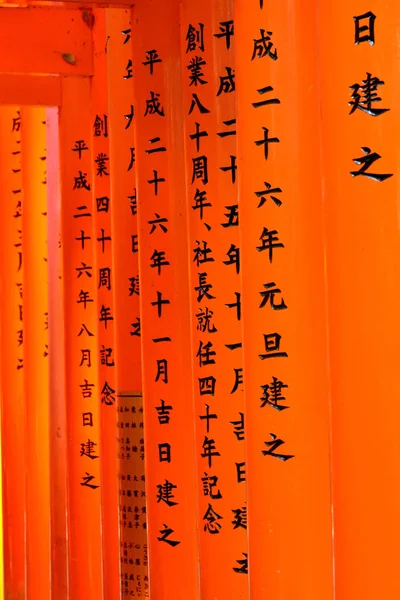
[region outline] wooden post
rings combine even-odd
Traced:
[[[48,310],[47,221],[46,164],[46,109],[37,107],[21,107],[22,133],[21,137],[22,159],[21,164],[24,195],[22,221],[22,246],[24,257],[24,274],[23,285],[24,307],[24,383],[26,426],[26,533],[27,555],[27,594],[31,599],[50,600],[51,594],[50,561],[50,492],[49,427],[49,361]]]
[[[113,200],[111,195],[110,176],[112,165],[110,160],[107,70],[107,36],[105,11],[99,9],[94,12],[94,74],[92,86],[92,110],[91,114],[93,161],[93,185],[94,199],[93,212],[95,229],[94,242],[95,252],[94,277],[97,293],[98,320],[96,353],[98,362],[98,384],[101,397],[100,411],[101,467],[101,504],[102,526],[104,593],[105,598],[120,598],[118,496],[116,424],[117,406],[117,398],[115,370],[114,335],[115,314],[113,298],[112,263],[112,252],[113,244],[111,226],[111,204]],[[102,314],[105,318],[100,321]]]
[[[133,67],[135,90],[136,148],[140,261],[140,333],[142,341],[146,477],[150,570],[151,578],[150,597],[155,600],[169,598],[197,600],[199,593],[194,446],[194,419],[192,397],[192,378],[190,354],[187,246],[187,231],[184,182],[182,89],[180,78],[179,2],[166,3],[162,0],[152,0],[136,7],[132,18]],[[175,574],[179,564],[179,580]]]
[[[4,567],[5,595],[13,598],[24,597],[26,592],[26,562],[25,529],[26,500],[25,493],[25,410],[23,380],[23,334],[22,245],[22,200],[21,153],[20,112],[18,107],[2,107],[0,111],[0,248],[1,282],[2,290],[0,296],[1,331],[2,405],[2,442],[4,538]],[[17,475],[18,485],[14,482]]]
[[[93,192],[91,143],[90,79],[64,78],[63,82],[62,105],[60,111],[60,153],[62,188],[62,232],[64,291],[64,314],[67,325],[65,333],[66,347],[66,387],[67,409],[68,494],[69,590],[71,597],[97,600],[102,597],[102,581],[100,509],[100,472],[99,405],[103,398],[108,398],[97,385],[97,348],[96,344],[97,308],[94,269],[95,230],[93,224]]]
[[[192,359],[194,366],[194,392],[196,411],[196,433],[199,489],[198,510],[200,553],[201,596],[208,600],[225,596],[234,599],[247,599],[248,577],[245,565],[247,554],[247,508],[246,501],[245,426],[243,387],[241,316],[240,303],[241,294],[239,225],[240,221],[237,188],[236,110],[233,3],[227,0],[220,2],[183,0],[182,5],[181,48],[184,95],[187,206],[189,218],[189,247],[192,341]]]
[[[358,0],[349,4],[341,0],[330,5],[321,3],[318,11],[321,110],[323,129],[324,204],[325,224],[332,419],[332,460],[336,589],[337,598],[376,597],[397,598],[400,593],[397,558],[397,543],[400,533],[399,499],[400,485],[396,476],[400,457],[400,450],[396,440],[399,409],[396,399],[400,390],[398,376],[398,343],[400,328],[398,297],[400,282],[400,250],[398,230],[398,157],[397,140],[400,132],[398,71],[399,65],[397,24],[400,16],[399,5],[387,5],[376,0],[366,4]],[[332,46],[340,40],[337,54]]]
[[[48,271],[49,287],[48,291],[49,313],[49,386],[50,393],[49,414],[50,448],[50,491],[51,531],[51,583],[52,593],[55,598],[68,598],[68,559],[67,536],[67,436],[66,415],[67,409],[65,387],[65,329],[63,291],[63,275],[61,233],[61,211],[58,107],[47,108],[47,186],[48,242]]]
[[[0,531],[3,533],[0,536],[0,596],[1,600],[4,600],[4,557],[3,530],[4,526],[3,515],[4,511],[3,502],[3,493],[2,495],[3,487],[3,477],[0,477],[0,497],[1,501],[0,520]],[[0,463],[2,466],[2,456],[1,458],[2,449],[1,438],[2,438],[1,415],[1,410],[0,412]],[[3,398],[1,380],[1,368],[0,370],[0,402],[3,402]]]
[[[314,2],[295,0],[288,5],[265,0],[237,0],[235,7],[237,78],[240,217],[243,291],[242,295],[244,366],[247,429],[246,446],[248,501],[250,598],[260,600],[266,597],[320,599],[333,597],[331,538],[332,534],[330,484],[329,418],[324,291],[324,275],[317,97],[317,53]]]
[[[119,493],[121,585],[123,597],[140,593],[145,597],[149,596],[146,503],[145,485],[143,413],[142,400],[139,290],[139,280],[136,172],[135,163],[131,164],[135,150],[134,127],[134,107],[132,65],[131,10],[110,9],[107,13],[109,106],[111,178],[111,208],[113,247],[113,287],[114,297],[117,410],[118,470]]]

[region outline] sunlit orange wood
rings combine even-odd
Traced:
[[[99,600],[102,596],[102,556],[100,502],[100,463],[101,451],[99,435],[99,407],[101,392],[97,383],[97,308],[94,269],[94,253],[93,192],[91,140],[90,79],[64,78],[62,84],[62,105],[60,111],[60,147],[62,215],[62,229],[65,331],[66,347],[66,374],[68,478],[68,533],[69,555],[69,586],[71,598],[84,598],[88,600]]]
[[[248,582],[246,569],[241,568],[247,553],[247,537],[246,476],[244,438],[245,423],[243,389],[241,317],[238,302],[241,291],[238,199],[237,192],[236,125],[233,3],[228,0],[216,3],[212,0],[198,1],[183,0],[182,5],[181,41],[184,96],[187,195],[187,209],[189,216],[189,259],[191,266],[192,359],[194,364],[194,392],[196,403],[196,420],[199,498],[198,503],[199,515],[201,596],[208,600],[224,597],[246,599]]]
[[[133,60],[135,92],[136,148],[138,195],[141,320],[146,457],[146,480],[148,515],[150,572],[151,578],[150,595],[153,600],[199,598],[194,439],[194,414],[193,410],[189,326],[189,289],[187,255],[187,239],[184,178],[183,139],[180,70],[179,3],[167,4],[161,0],[153,0],[135,7],[132,24]],[[175,568],[178,564],[180,575],[178,581]]]
[[[13,0],[10,2],[5,2],[4,0],[0,0],[0,6],[12,6],[16,7],[16,6],[20,7],[24,6],[28,6],[28,0]]]
[[[59,158],[58,108],[50,108],[46,110],[47,132],[46,140],[47,152],[47,176],[48,256],[48,272],[49,284],[48,295],[49,307],[48,311],[49,335],[49,385],[50,395],[49,414],[50,458],[51,570],[51,590],[54,598],[67,598],[68,589],[67,514],[67,439],[66,416],[67,407],[65,389],[65,358],[63,300],[63,294],[61,232],[60,170]]]
[[[2,534],[0,537],[0,596],[1,600],[4,600],[4,547],[3,540],[4,536]],[[0,497],[1,501],[0,520],[0,531],[3,532],[4,523],[3,516],[3,499],[2,490],[3,486],[2,477],[0,477]],[[0,413],[0,453],[2,452],[1,437],[2,439],[1,416],[1,410]],[[2,394],[1,375],[1,368],[0,371],[0,401],[2,404],[3,398]],[[0,464],[2,465],[1,455],[0,457]]]
[[[335,563],[337,597],[346,600],[356,597],[374,598],[378,595],[393,599],[400,596],[397,550],[400,531],[400,484],[396,475],[400,458],[398,439],[399,406],[395,400],[400,390],[398,375],[398,344],[400,329],[398,302],[400,286],[400,246],[398,212],[400,155],[397,142],[400,132],[399,100],[400,87],[397,75],[399,64],[397,33],[400,21],[400,6],[373,0],[367,4],[359,0],[349,3],[341,0],[332,4],[320,3],[318,12],[321,110],[323,130],[324,203],[326,234],[326,271],[328,294],[332,420],[332,439]],[[336,54],[331,46],[340,39],[340,52]],[[361,451],[372,443],[374,449],[368,452],[368,457]]]
[[[243,271],[242,276],[243,342],[247,432],[246,442],[247,456],[250,597],[255,600],[270,598],[319,600],[333,598],[328,397],[324,294],[324,284],[317,95],[317,51],[315,30],[311,26],[315,18],[314,1],[295,0],[289,3],[236,0],[235,9],[237,76],[240,220]]]
[[[26,533],[27,555],[27,597],[49,600],[51,595],[50,584],[50,504],[49,459],[49,381],[48,296],[47,240],[46,148],[46,112],[44,108],[21,108],[22,132],[21,138],[22,158],[22,179],[24,195],[22,220],[24,265],[23,285],[24,303],[24,383],[27,451],[26,458]]]
[[[111,202],[113,249],[112,277],[114,294],[116,383],[118,393],[117,426],[120,511],[120,550],[122,598],[136,595],[149,596],[148,575],[148,561],[143,433],[139,295],[140,291],[137,243],[137,206],[135,164],[130,162],[135,148],[134,131],[134,106],[132,78],[129,72],[132,57],[131,10],[108,10],[107,14],[109,95],[109,124],[111,172]]]
[[[96,351],[99,363],[98,376],[98,384],[101,397],[100,411],[101,469],[101,499],[104,589],[104,598],[120,598],[118,496],[116,422],[117,406],[115,368],[114,337],[114,314],[112,280],[112,252],[113,244],[111,226],[111,197],[110,174],[112,167],[109,150],[108,115],[107,58],[106,52],[107,44],[106,15],[104,10],[97,10],[94,14],[94,74],[92,86],[92,97],[91,116],[93,159],[93,186],[94,198],[93,213],[95,229],[95,248],[94,279],[97,291],[98,322]]]
[[[101,8],[106,8],[110,7],[114,8],[121,7],[121,9],[127,6],[132,6],[134,3],[130,0],[93,0],[89,2],[78,2],[78,0],[62,0],[67,5],[71,5],[76,4],[81,7],[83,6]]]
[[[25,597],[26,550],[25,545],[25,466],[26,462],[25,427],[25,413],[23,379],[23,334],[22,245],[22,193],[20,127],[20,113],[17,107],[1,107],[0,114],[0,248],[1,282],[0,304],[1,327],[2,413],[3,519],[5,595],[11,598]]]
[[[18,0],[14,4],[27,5],[33,7],[37,6],[37,7],[49,5],[59,6],[64,4],[69,7],[77,5],[80,8],[88,9],[97,8],[120,8],[125,9],[129,6],[134,6],[132,0],[93,0],[86,2],[80,2],[77,0],[55,0],[57,1],[49,0]],[[12,3],[5,2],[6,6],[7,5]]]
[[[81,10],[42,8],[21,9],[13,8],[2,8],[0,23],[0,73],[44,74],[82,75],[91,75],[93,66],[92,51],[92,31],[83,18]]]
[[[60,104],[61,100],[61,79],[57,76],[35,76],[15,74],[0,74],[0,104],[14,104],[18,102],[20,105],[43,106],[56,106]]]

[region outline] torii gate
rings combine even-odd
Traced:
[[[99,599],[103,592],[110,598],[120,596],[120,552],[118,542],[117,495],[111,500],[115,514],[111,515],[112,539],[107,536],[107,516],[103,517],[103,544],[100,537],[100,505],[89,498],[85,508],[83,495],[78,496],[66,482],[73,477],[74,461],[65,463],[66,457],[77,442],[71,417],[66,421],[65,407],[62,403],[65,394],[56,378],[63,380],[63,332],[57,324],[57,317],[65,318],[60,312],[61,291],[54,288],[51,303],[54,321],[52,345],[57,348],[53,362],[51,391],[59,400],[43,406],[41,423],[37,422],[36,409],[27,407],[26,443],[29,449],[26,497],[10,478],[6,479],[4,492],[6,528],[5,543],[5,593],[7,598],[39,597],[44,598],[90,597]],[[104,6],[113,6],[113,2],[99,2],[77,8],[74,2],[68,6],[55,3],[20,3],[18,8],[1,7],[0,24],[4,60],[0,67],[1,105],[57,107],[60,111],[59,126],[56,114],[48,110],[47,133],[48,184],[51,189],[47,209],[53,221],[49,232],[49,250],[58,246],[58,237],[52,229],[59,221],[57,210],[58,185],[56,180],[60,167],[71,162],[67,155],[73,146],[75,131],[83,123],[86,130],[90,131],[93,86],[95,44],[93,34],[94,11]],[[15,424],[20,423],[24,410],[23,404],[3,402],[3,462],[6,470],[23,463],[25,430],[19,428],[19,439],[15,440]],[[31,177],[35,171],[35,149],[41,141],[39,117],[46,113],[33,109],[22,109],[26,131],[25,170],[31,165]],[[109,14],[109,27],[118,26],[119,22],[130,22],[131,4],[123,0],[114,5],[127,9]],[[66,202],[71,187],[64,182],[72,175],[62,168],[62,197]],[[43,373],[36,366],[36,373],[31,372],[30,385],[40,386]],[[54,275],[60,271],[59,259],[49,257]],[[5,152],[10,139],[3,140],[2,165],[8,164]],[[49,460],[49,441],[51,446],[50,465],[52,480],[42,461]],[[110,492],[117,490],[116,463],[110,477],[115,479]],[[143,578],[148,569],[144,566],[135,569],[143,575],[141,587],[147,586]],[[38,187],[26,192],[37,203]],[[61,134],[61,157],[58,165],[58,126]],[[105,30],[105,13],[97,10],[97,16]],[[25,245],[28,252],[33,250],[35,242],[32,237]],[[140,534],[136,534],[136,543],[147,539]],[[20,455],[11,448],[20,442]],[[37,294],[31,293],[31,302],[38,301]],[[105,508],[107,504],[107,492],[101,500]],[[46,429],[50,424],[50,439],[46,439]],[[102,574],[102,560],[109,565]],[[5,380],[2,393],[8,393]],[[80,538],[86,536],[92,538],[86,542]],[[69,512],[69,527],[65,520]],[[26,554],[23,549],[26,534]],[[137,588],[136,582],[128,584]]]
[[[293,0],[283,4],[267,0],[137,0],[137,2],[17,2],[0,6],[0,330],[5,598],[93,600],[151,596],[152,600],[261,600],[265,598],[323,600],[400,596],[396,548],[400,534],[397,431],[399,418],[397,378],[399,248],[397,195],[398,137],[397,31],[400,9],[380,0],[326,3],[315,0]]]

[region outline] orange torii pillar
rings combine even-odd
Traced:
[[[100,459],[102,484],[101,489],[102,539],[103,549],[104,597],[112,599],[120,597],[120,576],[117,460],[116,422],[117,406],[114,342],[114,322],[115,318],[112,283],[112,255],[113,243],[111,227],[111,204],[115,198],[111,197],[110,174],[113,165],[110,160],[108,126],[107,46],[106,14],[104,10],[95,10],[94,15],[94,75],[92,81],[92,97],[91,116],[93,159],[92,173],[94,200],[93,208],[95,261],[93,274],[97,292],[97,346],[95,351],[98,362],[98,383],[100,395],[100,421],[101,455]]]
[[[110,9],[107,13],[109,110],[109,126],[111,173],[111,210],[113,246],[112,267],[112,281],[114,297],[115,357],[117,404],[118,475],[119,482],[120,552],[122,597],[138,594],[149,597],[147,529],[144,454],[144,439],[141,370],[141,343],[140,330],[138,238],[136,178],[135,166],[134,111],[132,60],[131,10]]]
[[[67,443],[65,377],[65,354],[63,298],[63,274],[61,236],[61,216],[58,108],[54,107],[46,109],[47,121],[47,191],[48,241],[48,274],[49,282],[48,295],[49,309],[49,389],[50,393],[49,414],[50,456],[51,563],[51,581],[52,593],[56,599],[68,597],[67,501]]]
[[[169,598],[195,600],[199,598],[199,588],[194,441],[194,420],[192,396],[192,376],[190,350],[189,289],[187,255],[187,230],[184,179],[182,89],[180,80],[179,2],[167,4],[162,0],[152,0],[135,6],[132,23],[133,61],[135,92],[136,154],[138,198],[141,322],[140,333],[142,342],[146,469],[150,574],[151,578],[150,597],[154,600]],[[179,579],[175,572],[179,564]]]
[[[247,527],[244,400],[243,392],[240,254],[239,232],[240,212],[238,203],[236,133],[236,88],[235,79],[233,2],[208,0],[184,0],[181,4],[181,49],[184,98],[187,210],[189,217],[189,248],[192,344],[192,359],[194,366],[194,393],[196,412],[195,419],[198,467],[198,509],[200,556],[201,597],[207,600],[225,597],[236,599],[247,599]]]
[[[60,110],[60,141],[63,269],[66,364],[68,499],[69,592],[72,598],[84,598],[88,600],[99,600],[102,596],[102,547],[101,534],[100,459],[101,455],[99,417],[100,392],[97,375],[97,304],[95,280],[93,276],[94,264],[95,231],[93,221],[93,190],[91,145],[91,82],[89,78],[62,78],[62,104]]]
[[[294,0],[290,3],[278,3],[271,0],[238,0],[235,4],[236,70],[238,112],[237,123],[239,158],[240,224],[241,235],[244,380],[246,407],[249,552],[249,588],[251,600],[263,600],[267,598],[320,600],[333,598],[331,536],[331,520],[328,392],[324,294],[324,276],[318,127],[316,36],[308,24],[316,18],[314,1]]]
[[[320,90],[323,137],[324,198],[332,418],[332,460],[335,567],[337,597],[341,599],[382,597],[399,598],[400,582],[398,564],[398,542],[400,535],[400,484],[397,475],[400,458],[398,439],[400,381],[398,377],[400,322],[398,299],[400,288],[400,244],[398,218],[399,186],[399,160],[398,141],[400,133],[398,28],[400,8],[397,3],[385,3],[378,0],[347,2],[340,0],[332,4],[320,3],[318,23],[319,30]]]
[[[46,156],[46,108],[22,107],[21,111],[22,129],[21,137],[22,159],[21,163],[24,196],[22,220],[24,263],[23,293],[24,297],[24,383],[26,426],[26,532],[27,554],[27,597],[34,599],[50,600],[51,595],[50,582],[50,507],[49,414],[49,373],[48,296]]]
[[[4,553],[3,534],[0,537],[0,599],[3,600],[4,598]],[[3,532],[4,523],[3,518],[3,503],[2,505],[2,510],[0,510],[0,531]],[[0,414],[0,465],[2,464],[1,455],[2,451],[1,440],[2,436],[1,419],[1,411]],[[2,492],[3,484],[2,477],[0,477],[0,497],[2,500]],[[2,397],[1,374],[1,368],[0,370],[0,402],[2,402]]]
[[[2,447],[4,571],[5,595],[13,598],[24,597],[26,592],[26,569],[25,516],[26,512],[25,479],[26,449],[25,440],[25,410],[23,380],[23,305],[22,274],[22,195],[20,111],[18,107],[0,107],[0,253],[1,285],[0,303],[1,325],[0,329],[2,384]]]

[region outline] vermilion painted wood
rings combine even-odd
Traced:
[[[4,552],[3,537],[1,534],[0,541],[0,598],[4,599]],[[0,531],[3,532],[3,526],[4,528],[3,519],[3,510],[0,510]],[[3,486],[2,477],[0,477],[0,498],[3,499],[2,490]],[[0,402],[2,402],[2,394],[1,379],[0,382]],[[2,437],[1,427],[0,425],[0,436]],[[1,451],[1,437],[0,439],[0,453]],[[0,371],[0,379],[1,377],[1,369]],[[0,464],[2,464],[1,460]]]
[[[0,296],[1,332],[2,406],[2,455],[3,503],[4,580],[5,595],[12,598],[24,597],[26,592],[26,561],[25,528],[26,503],[25,488],[26,443],[25,430],[25,411],[23,377],[23,330],[22,271],[19,254],[21,247],[14,246],[22,241],[22,191],[19,106],[0,108],[0,212],[0,246],[1,292]]]
[[[114,241],[112,263],[115,327],[116,388],[118,392],[117,405],[117,421],[120,553],[122,597],[140,593],[147,598],[149,594],[147,528],[145,486],[144,443],[141,364],[141,348],[138,325],[140,316],[139,299],[140,290],[138,253],[133,245],[138,234],[136,164],[131,164],[132,154],[135,150],[135,133],[134,100],[132,78],[128,78],[132,55],[131,10],[109,9],[107,13],[107,45],[109,105],[108,109],[111,171],[111,202],[112,236]]]
[[[63,268],[64,286],[64,306],[66,355],[67,443],[68,477],[68,536],[69,558],[69,591],[71,598],[86,598],[90,600],[98,600],[103,594],[102,577],[101,498],[100,458],[101,454],[99,423],[99,407],[101,400],[101,391],[98,386],[97,323],[98,318],[95,281],[90,268],[94,269],[95,243],[95,232],[93,219],[94,199],[93,193],[91,127],[91,81],[87,78],[62,78],[62,103],[60,111],[60,144]],[[80,153],[74,150],[83,146],[87,148]]]
[[[187,256],[187,230],[184,179],[182,88],[180,75],[179,3],[166,4],[163,0],[153,0],[145,4],[138,4],[132,15],[133,70],[135,89],[136,152],[140,261],[141,338],[143,362],[143,388],[150,575],[150,597],[155,600],[170,598],[196,600],[199,596],[198,549],[196,513],[196,493],[191,359],[190,354],[189,288]],[[161,62],[149,65],[150,50],[155,50]],[[161,261],[169,264],[157,268],[157,252],[165,252]],[[152,98],[160,106],[151,108]],[[180,571],[179,581],[176,575],[176,564]],[[165,181],[151,183],[156,177]]]
[[[197,449],[198,515],[199,529],[201,597],[210,600],[226,598],[247,599],[248,575],[241,569],[247,553],[246,507],[246,476],[244,430],[245,425],[242,362],[242,338],[240,310],[235,305],[241,294],[239,227],[240,219],[238,201],[236,156],[236,98],[234,44],[233,2],[225,0],[221,2],[184,0],[181,4],[181,45],[182,81],[184,92],[184,123],[186,166],[186,197],[189,220],[188,247],[190,270],[191,323],[192,345],[191,352],[194,369],[193,386],[196,410],[195,420]],[[196,76],[196,64],[200,65],[199,77]],[[195,104],[196,97],[205,109]],[[220,33],[224,31],[228,32],[226,38]]]
[[[247,432],[246,443],[247,457],[250,597],[255,600],[266,598],[328,600],[334,597],[333,577],[329,429],[329,394],[326,343],[325,280],[322,226],[320,147],[318,120],[316,19],[314,1],[284,3],[237,0],[235,7],[237,70],[239,174],[243,297],[243,339]],[[278,384],[281,397],[274,393]]]
[[[332,463],[336,589],[337,597],[347,600],[355,596],[397,598],[400,593],[397,553],[400,524],[399,506],[400,484],[396,475],[400,458],[398,439],[399,406],[396,400],[399,395],[398,356],[400,321],[398,302],[400,283],[400,245],[398,212],[400,155],[397,141],[400,131],[398,67],[399,61],[397,35],[400,19],[399,6],[374,0],[367,4],[359,0],[350,3],[340,1],[331,5],[318,1],[320,107],[323,129],[324,202],[326,245],[326,275],[328,294],[332,419]],[[366,173],[393,175],[381,182],[356,173],[367,165]],[[361,162],[369,152],[381,157],[369,165]],[[371,104],[366,96],[373,78],[377,78]],[[336,55],[331,44],[340,39],[340,52]]]
[[[59,76],[37,76],[17,74],[0,74],[0,104],[10,105],[18,103],[24,106],[58,106],[61,102],[61,82]]]
[[[81,9],[90,10],[93,8],[116,8],[120,7],[122,8],[131,7],[135,4],[130,0],[94,0],[90,2],[79,2],[76,0],[66,0],[62,1],[46,0],[15,0],[11,2],[0,0],[0,7],[7,7],[11,8],[17,5],[20,7],[34,7],[53,6],[59,8],[65,5],[69,7],[77,6]]]
[[[27,595],[33,599],[50,600],[51,595],[50,558],[50,474],[49,387],[48,282],[48,275],[46,165],[46,112],[44,108],[23,107],[21,111],[22,127],[21,143],[22,153],[21,169],[24,194],[22,222],[24,265],[23,294],[24,302],[24,390],[26,421],[26,533],[27,555]]]
[[[111,203],[115,200],[111,196],[110,174],[112,169],[109,148],[109,130],[107,68],[107,42],[106,15],[104,10],[98,10],[93,13],[95,18],[93,30],[94,44],[94,74],[92,82],[91,129],[91,141],[93,149],[92,162],[92,175],[94,198],[93,210],[95,259],[94,264],[94,277],[97,293],[97,342],[95,351],[98,362],[98,384],[100,393],[107,388],[113,390],[112,399],[101,401],[99,408],[99,419],[101,451],[101,501],[104,598],[120,598],[119,515],[118,481],[117,472],[117,443],[116,439],[117,407],[114,340],[115,336],[115,314],[113,298],[112,280],[108,286],[104,276],[104,270],[110,269],[110,280],[112,276],[112,265],[113,247],[116,240],[112,240],[111,219]],[[108,311],[111,320],[99,321],[102,309]]]
[[[59,157],[58,108],[50,108],[46,110],[47,122],[47,202],[48,224],[49,324],[49,376],[50,402],[49,427],[51,451],[50,457],[51,563],[51,581],[52,593],[55,598],[68,598],[68,573],[67,522],[67,438],[66,417],[67,407],[65,389],[65,332],[63,292],[63,280],[61,234],[60,164]]]
[[[55,74],[78,76],[84,75],[89,77],[93,72],[93,60],[92,29],[85,21],[81,10],[61,9],[43,7],[41,8],[26,8],[22,10],[17,8],[2,8],[0,23],[0,73],[42,74],[46,75]]]

